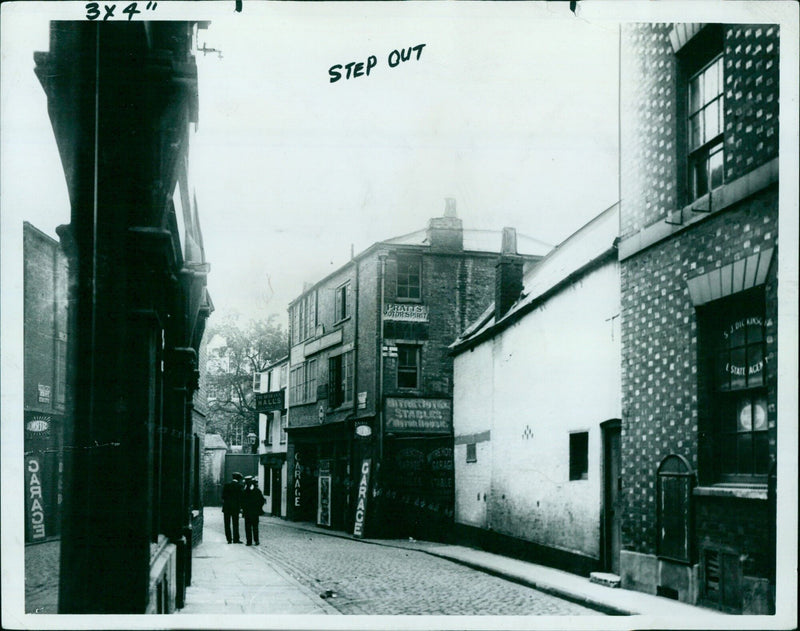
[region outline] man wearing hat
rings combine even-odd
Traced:
[[[222,509],[224,516],[225,534],[228,543],[241,544],[239,529],[239,516],[243,491],[242,486],[242,475],[238,472],[232,473],[232,480],[223,486],[222,495],[223,504]]]
[[[265,499],[257,484],[257,480],[250,476],[245,476],[245,489],[242,495],[242,512],[244,516],[245,530],[247,545],[259,545],[259,516],[265,503]]]

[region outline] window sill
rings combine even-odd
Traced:
[[[397,303],[403,303],[420,304],[423,302],[421,298],[407,298],[395,297],[394,301]]]
[[[693,488],[693,496],[716,497],[721,497],[741,499],[768,500],[768,491],[766,485],[752,484],[743,484],[739,485],[731,484],[719,484],[721,485],[708,486],[704,487],[700,486]]]

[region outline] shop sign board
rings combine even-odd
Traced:
[[[266,413],[278,410],[283,410],[285,406],[284,402],[285,398],[285,389],[280,389],[282,390],[255,394],[255,407],[258,412]]]
[[[386,430],[391,432],[436,433],[449,433],[452,428],[452,401],[448,399],[416,398],[396,398],[388,397],[386,401],[385,418]]]
[[[367,391],[358,392],[357,396],[358,400],[357,405],[358,409],[365,409],[367,401]]]
[[[392,321],[428,322],[428,305],[414,304],[390,303],[385,306],[384,313],[384,320]]]
[[[362,461],[358,491],[353,536],[363,538],[366,518],[367,501],[367,497],[369,486],[369,480],[371,465],[371,459],[367,458]]]
[[[356,421],[355,432],[356,436],[363,438],[369,438],[372,434],[372,429],[368,421]]]

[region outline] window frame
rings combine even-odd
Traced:
[[[678,132],[675,144],[678,168],[678,199],[685,204],[691,204],[725,184],[725,49],[723,24],[709,24],[704,27],[676,53],[677,70],[676,119],[678,126]],[[691,87],[692,81],[719,62],[718,90],[713,99],[702,99],[703,103],[692,112]],[[691,120],[696,113],[704,113],[712,102],[718,103],[717,133],[692,147],[691,141],[692,133]],[[714,184],[711,180],[710,159],[720,154],[720,180]],[[705,175],[705,188],[698,191],[696,175],[701,164]]]
[[[416,255],[398,255],[395,265],[395,299],[399,302],[404,302],[415,303],[422,302],[423,290],[423,263],[422,256]],[[417,279],[416,285],[411,282],[412,275],[408,270],[401,272],[401,266],[409,266],[416,265],[417,271],[416,275]],[[411,295],[411,288],[416,288],[416,296]],[[401,295],[401,287],[403,289],[402,293],[406,295]],[[402,278],[406,282],[401,282]]]
[[[329,367],[328,400],[329,406],[332,410],[352,403],[353,399],[354,383],[353,382],[354,368],[353,363],[354,351],[351,350],[329,357]]]
[[[703,343],[708,344],[707,384],[713,440],[714,482],[722,484],[766,484],[770,465],[770,420],[775,418],[769,411],[769,392],[767,378],[766,304],[764,287],[760,286],[715,301],[704,307],[701,316],[708,328],[709,338]],[[750,410],[750,428],[740,428],[743,401]],[[763,427],[757,428],[755,422],[757,402],[763,411]],[[742,374],[732,369],[743,361]],[[751,366],[759,365],[759,371],[751,372]],[[749,449],[749,456],[742,454],[742,449]],[[734,338],[734,331],[742,338]]]
[[[342,322],[350,318],[351,312],[350,298],[351,292],[351,281],[348,280],[340,285],[335,289],[334,304],[334,323],[337,324]]]
[[[289,405],[298,405],[312,403],[317,400],[316,384],[317,378],[317,359],[313,358],[302,363],[290,370]]]
[[[725,181],[724,170],[724,128],[725,122],[724,109],[725,99],[724,76],[724,53],[720,51],[697,71],[690,75],[687,81],[686,96],[687,170],[689,196],[691,201],[695,201],[723,185]],[[717,66],[717,91],[709,101],[705,95],[706,75],[713,66]],[[717,114],[717,133],[710,137],[706,137],[706,113],[713,105]],[[692,101],[692,84],[698,79],[704,93],[697,108],[693,110]],[[720,180],[716,184],[713,179],[712,159],[720,154]],[[696,144],[693,138],[693,119],[699,120],[702,124],[699,128],[702,141]],[[697,181],[701,166],[704,172],[704,182],[701,188]]]
[[[474,443],[466,443],[466,452],[465,463],[477,463],[477,443],[473,442]]]
[[[421,365],[422,361],[421,354],[421,346],[418,344],[397,344],[398,354],[397,358],[396,381],[396,386],[398,390],[411,391],[419,390],[421,386]],[[412,369],[410,364],[402,365],[401,360],[403,356],[403,351],[413,350],[415,361],[413,368],[415,376],[415,385],[411,386],[401,385],[401,375],[406,375],[411,374]]]

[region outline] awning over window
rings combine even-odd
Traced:
[[[694,306],[699,306],[718,299],[764,284],[772,259],[774,248],[769,248],[749,256],[686,281]]]

